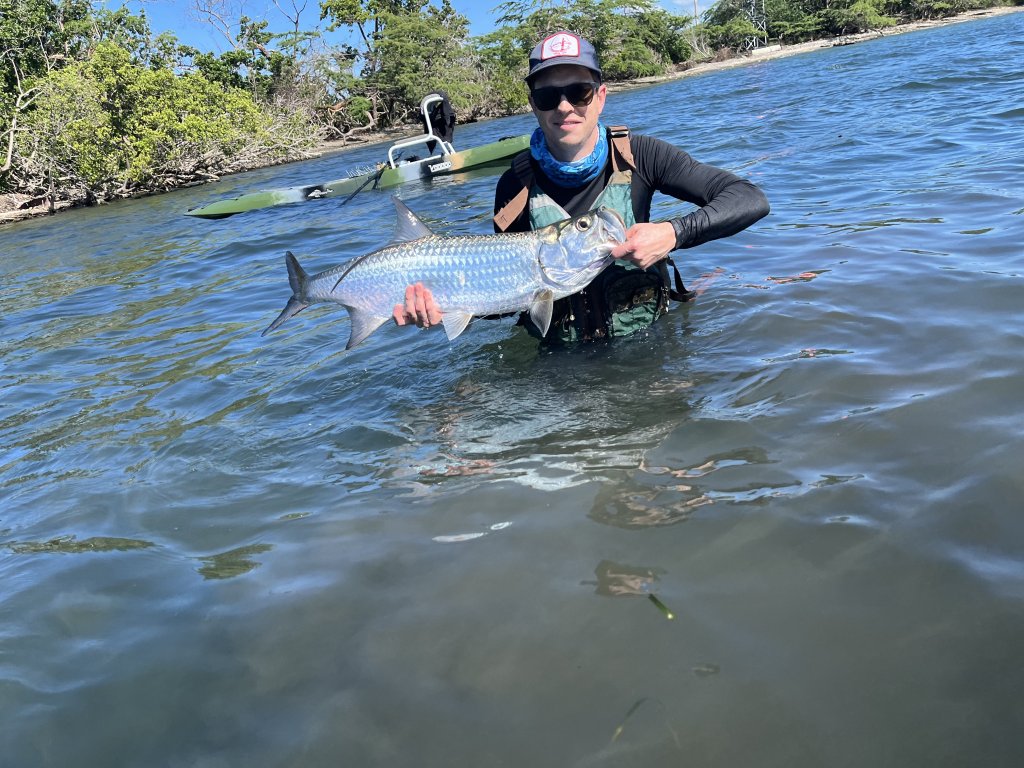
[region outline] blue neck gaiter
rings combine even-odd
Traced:
[[[608,158],[609,150],[607,135],[604,126],[598,123],[598,141],[593,151],[584,159],[573,162],[562,162],[553,157],[549,150],[542,130],[538,127],[531,136],[531,156],[537,161],[545,175],[561,188],[573,188],[583,186],[596,178],[604,168]]]

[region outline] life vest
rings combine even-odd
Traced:
[[[626,336],[649,327],[667,311],[669,299],[685,301],[694,296],[685,289],[676,269],[676,290],[672,290],[666,259],[644,271],[629,261],[616,260],[582,291],[556,302],[546,341],[558,343],[568,343]],[[569,214],[535,184],[529,151],[515,157],[512,167],[524,188],[493,217],[500,229],[505,230],[528,208],[531,229],[535,230],[569,218]],[[631,184],[634,167],[628,129],[623,126],[610,127],[612,175],[593,206],[615,209],[622,217],[627,229],[636,223],[632,205]],[[542,338],[539,330],[525,314],[519,320],[531,335]]]

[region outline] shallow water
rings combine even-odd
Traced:
[[[637,339],[548,354],[508,322],[478,322],[452,344],[440,333],[386,327],[348,353],[345,311],[317,306],[260,338],[289,295],[282,254],[290,248],[314,271],[384,244],[394,218],[387,192],[364,192],[343,208],[328,199],[210,222],[180,215],[192,206],[243,191],[334,179],[375,160],[379,147],[233,177],[215,185],[2,228],[0,343],[0,764],[14,766],[1017,766],[1024,747],[1021,649],[1024,636],[1024,70],[1024,13],[791,57],[610,96],[604,117],[680,144],[698,158],[747,175],[767,190],[774,212],[744,234],[681,254],[683,276],[703,293]],[[487,232],[494,175],[401,187],[400,196],[440,232]],[[531,129],[529,116],[459,128],[456,143],[466,147]],[[660,197],[656,217],[683,209]]]

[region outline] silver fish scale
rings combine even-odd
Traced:
[[[437,303],[447,311],[464,311],[476,315],[508,312],[525,307],[543,282],[537,255],[542,245],[533,233],[514,233],[502,236],[426,237],[413,242],[386,247],[369,255],[356,264],[331,294],[331,300],[381,316],[390,315],[393,306],[404,301],[406,286],[421,281],[432,293]],[[337,276],[330,279],[330,288],[337,281]]]

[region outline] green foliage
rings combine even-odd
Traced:
[[[51,74],[41,85],[36,107],[25,119],[25,130],[18,137],[17,147],[20,155],[26,159],[27,171],[34,174],[42,185],[47,179],[55,181],[58,187],[70,191],[85,191],[101,189],[116,175],[124,147],[112,125],[111,116],[103,107],[105,95],[102,85],[93,78],[84,76],[85,65],[76,65]]]
[[[187,46],[178,47],[178,60],[188,59],[190,63],[186,69],[202,75],[209,80],[230,87],[247,89],[256,99],[269,100],[282,90],[289,90],[294,84],[298,55],[304,51],[311,34],[302,32],[272,33],[266,20],[255,20],[243,15],[238,22],[238,31],[234,39],[234,47],[217,55]],[[282,41],[284,50],[274,47]]]
[[[431,91],[441,89],[448,92],[456,109],[464,112],[487,100],[486,80],[481,71],[481,58],[468,42],[468,19],[455,11],[449,0],[442,0],[437,6],[420,0],[321,0],[322,18],[329,19],[332,30],[348,26],[355,35],[355,41],[347,47],[344,56],[359,75],[348,79],[336,93],[344,99],[363,98],[371,104],[368,113],[360,108],[354,111],[366,115],[370,125],[381,126],[398,122],[417,113],[421,98]],[[346,108],[346,117],[352,113]]]
[[[125,166],[127,179],[134,183],[146,183],[169,169],[177,170],[198,156],[214,151],[230,159],[267,133],[267,120],[245,92],[211,83],[200,75],[176,76],[168,70],[142,71],[135,84],[133,96],[139,107],[131,117],[128,134],[129,148]]]
[[[94,42],[105,41],[113,43],[130,53],[135,62],[147,61],[152,44],[149,25],[144,13],[137,16],[133,14],[124,6],[114,11],[102,7],[96,10],[91,18],[80,23],[83,36],[91,35]]]
[[[529,53],[538,41],[548,34],[560,30],[567,30],[581,35],[594,44],[600,58],[605,79],[613,81],[663,74],[670,65],[685,62],[692,54],[686,34],[691,18],[665,11],[650,0],[578,0],[568,3],[557,0],[508,0],[498,7],[500,28],[476,41],[482,63],[489,76],[489,93],[504,110],[522,109],[526,103],[527,90],[523,80],[527,71]]]
[[[159,47],[155,46],[145,14],[134,15],[125,6],[115,10],[95,8],[89,0],[0,0],[0,54],[0,72],[6,93],[16,86],[15,75],[25,79],[41,76],[47,72],[88,58],[99,42],[112,42],[130,53],[135,62],[148,62],[151,55],[166,52],[166,36]]]
[[[356,96],[345,103],[344,109],[346,121],[351,125],[359,126],[368,125],[372,103],[368,98],[360,96]]]
[[[949,17],[970,10],[991,7],[1003,4],[997,0],[888,0],[883,7],[884,12],[906,19],[931,19]]]
[[[337,26],[357,26],[366,24],[382,14],[415,14],[420,12],[427,4],[426,0],[320,0],[321,19],[329,19]]]
[[[902,21],[937,18],[958,14],[972,9],[990,7],[1001,4],[1001,0],[766,0],[766,14],[769,37],[789,44],[818,38],[884,29]],[[720,16],[725,12],[741,14],[741,4],[734,0],[720,0],[708,13]]]
[[[64,190],[85,190],[107,197],[160,186],[160,178],[180,172],[206,154],[215,153],[228,159],[267,134],[268,121],[245,92],[208,81],[201,75],[178,76],[168,69],[152,70],[133,64],[127,51],[111,43],[100,43],[91,59],[50,74],[40,82],[36,107],[25,119],[25,130],[18,135],[17,151],[38,175],[44,173],[59,179]]]
[[[227,87],[242,88],[246,82],[239,70],[249,56],[244,52],[230,51],[217,55],[189,47],[185,49],[186,56],[190,56],[193,70],[210,81],[222,84]]]
[[[720,50],[746,50],[762,35],[749,16],[749,4],[743,0],[721,0],[709,8],[704,14],[700,32],[710,48]]]
[[[367,76],[367,84],[378,91],[389,112],[395,115],[416,111],[423,96],[434,90],[441,89],[448,91],[454,105],[468,107],[472,81],[476,80],[472,52],[467,45],[468,19],[453,12],[446,0],[441,10],[430,7],[426,13],[380,14],[381,30],[377,36],[376,55],[380,63],[377,71]]]
[[[0,0],[0,72],[5,100],[18,87],[18,83],[43,75],[51,66],[58,66],[62,60],[75,57],[86,42],[81,33],[90,15],[90,4],[84,0]]]
[[[605,79],[614,81],[637,78],[661,74],[665,68],[663,63],[650,48],[637,38],[625,41],[614,49],[614,53],[602,60],[602,71]]]
[[[482,69],[488,78],[488,91],[489,103],[497,114],[506,114],[523,109],[527,103],[528,91],[523,79],[530,48],[533,42],[525,39],[518,28],[506,26],[477,39],[477,49]]]
[[[113,11],[104,8],[94,9],[89,0],[0,0],[0,143],[2,151],[0,166],[0,191],[16,188],[7,156],[12,150],[14,137],[24,129],[25,118],[33,111],[44,108],[35,101],[40,95],[35,86],[41,81],[90,57],[98,45],[106,41],[116,45],[137,61],[163,66],[174,46],[173,37],[163,37],[155,46],[144,14],[134,15],[124,8]]]
[[[789,43],[803,42],[819,37],[823,34],[821,22],[816,14],[807,12],[803,5],[795,3],[790,0],[765,0],[767,30],[769,38]],[[718,8],[720,4],[715,4],[714,9]]]
[[[680,64],[690,59],[694,55],[689,39],[689,29],[694,19],[688,16],[670,13],[662,9],[640,10],[635,16],[635,26],[631,33],[652,51],[656,51],[664,59],[674,64]]]
[[[874,3],[881,0],[842,0],[842,2],[820,10],[817,15],[820,21],[820,30],[829,35],[853,34],[894,25],[896,20],[882,15]]]

